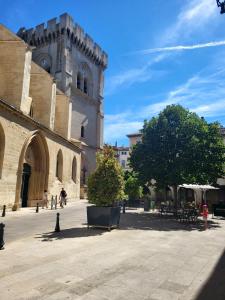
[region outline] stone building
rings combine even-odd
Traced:
[[[0,206],[5,205],[14,209],[21,207],[34,206],[37,202],[41,205],[44,189],[48,190],[49,195],[58,195],[62,187],[66,189],[69,198],[75,199],[80,197],[80,181],[81,149],[79,140],[71,139],[71,129],[75,131],[75,126],[71,128],[72,110],[71,99],[57,88],[54,78],[46,71],[31,60],[33,50],[26,43],[0,24]]]
[[[138,132],[136,133],[128,134],[127,136],[129,140],[129,145],[130,149],[139,142],[141,142],[142,138],[142,133]]]
[[[113,145],[113,149],[115,153],[115,155],[119,163],[124,171],[128,171],[130,170],[129,163],[130,152],[130,148],[128,147],[121,146],[119,147],[115,145],[114,147]]]
[[[58,88],[68,96],[72,104],[71,125],[71,139],[80,140],[82,147],[81,172],[81,189],[85,185],[88,174],[94,170],[96,153],[103,146],[103,99],[104,71],[107,66],[107,55],[92,39],[89,35],[85,34],[82,28],[73,21],[72,17],[67,14],[62,14],[59,19],[55,18],[48,21],[46,26],[42,24],[30,29],[21,28],[18,33],[21,38],[32,47],[33,56],[33,60],[53,76]]]

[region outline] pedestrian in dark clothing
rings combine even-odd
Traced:
[[[67,194],[65,190],[64,189],[63,187],[60,193],[59,199],[60,203],[60,207],[63,208],[63,205],[66,205],[66,200]]]

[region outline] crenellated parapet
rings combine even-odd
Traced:
[[[101,49],[99,45],[94,42],[89,35],[85,33],[83,29],[77,24],[73,21],[72,17],[65,13],[59,17],[59,22],[57,22],[57,18],[53,18],[47,22],[47,26],[43,23],[35,27],[30,29],[20,28],[17,34],[20,37],[27,43],[32,46],[39,47],[57,41],[60,36],[66,36],[71,42],[73,44],[88,57],[92,60],[95,64],[100,65],[105,69],[107,65],[108,58],[106,53]]]

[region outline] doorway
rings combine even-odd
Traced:
[[[29,164],[25,163],[23,165],[22,179],[21,192],[21,207],[27,207],[28,201],[28,197],[29,181],[31,174],[31,166]]]
[[[41,132],[35,131],[31,137],[27,139],[22,149],[20,156],[18,169],[17,174],[17,178],[16,197],[14,206],[16,210],[19,207],[30,207],[35,206],[43,200],[43,191],[48,189],[49,163],[49,153],[47,144],[46,140],[44,136]]]

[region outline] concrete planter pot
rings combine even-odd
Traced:
[[[109,231],[110,229],[119,227],[120,215],[120,207],[102,207],[94,206],[90,206],[88,207],[87,208],[87,217],[88,229],[90,225],[94,227],[107,228]]]

